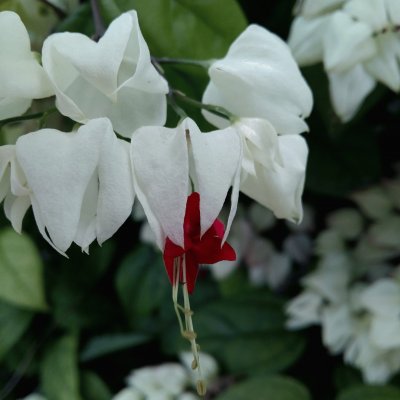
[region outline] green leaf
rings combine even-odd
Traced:
[[[111,353],[130,348],[143,344],[151,339],[149,336],[141,334],[115,334],[113,335],[109,335],[99,336],[91,339],[84,349],[81,354],[81,360],[85,362],[107,355]]]
[[[77,357],[77,336],[69,335],[71,336],[65,336],[59,339],[48,348],[44,356],[41,366],[41,385],[46,397],[52,400],[81,400],[79,389],[78,364]]]
[[[400,389],[392,386],[382,386],[378,387],[366,386],[356,386],[358,387],[353,387],[340,393],[336,400],[396,400],[400,399]]]
[[[103,16],[109,22],[121,13],[135,8],[138,13],[140,27],[152,53],[158,56],[181,57],[206,59],[224,56],[231,42],[247,27],[247,21],[241,9],[235,0],[112,0],[100,0]]]
[[[15,305],[36,310],[46,310],[47,306],[45,300],[43,280],[43,264],[35,245],[29,237],[25,235],[20,235],[10,228],[0,231],[0,298]]]
[[[90,371],[84,371],[81,376],[81,385],[83,396],[85,400],[108,400],[112,398],[112,394],[106,384],[102,381],[100,377],[94,373]]]
[[[159,308],[170,291],[170,287],[161,256],[158,252],[154,251],[150,246],[141,245],[138,249],[126,257],[120,266],[117,272],[115,281],[117,292],[127,315],[130,320],[134,321],[136,316],[144,316],[149,314]]]
[[[361,385],[363,381],[360,371],[352,367],[345,365],[341,365],[335,369],[334,376],[334,381],[336,389],[339,391],[350,388],[350,387],[355,386]]]
[[[203,350],[212,354],[232,373],[244,373],[248,374],[277,372],[286,368],[295,362],[304,349],[304,340],[300,334],[285,331],[284,326],[285,319],[282,302],[266,292],[257,292],[253,294],[247,294],[227,300],[215,302],[194,310],[194,324],[198,337],[198,342]],[[163,336],[165,352],[176,353],[187,348],[187,343],[181,339],[175,323],[173,328],[167,328]]]
[[[49,263],[46,269],[46,280],[49,291],[49,300],[52,305],[53,315],[58,325],[69,330],[77,330],[105,326],[109,328],[116,319],[116,315],[119,311],[117,299],[105,291],[109,288],[104,286],[111,286],[111,282],[104,278],[113,256],[115,248],[113,241],[108,241],[102,247],[94,246],[89,257],[82,254],[79,248],[71,248],[69,252],[69,259],[57,258],[58,263]],[[107,282],[103,284],[102,280]]]
[[[28,327],[32,319],[33,315],[31,312],[16,308],[6,303],[0,302],[0,362],[3,357],[19,340]]]
[[[68,16],[57,25],[55,29],[56,32],[63,32],[65,31],[82,33],[91,36],[94,32],[94,27],[91,8],[89,3],[83,3],[78,7]]]
[[[262,376],[253,378],[233,386],[221,395],[217,397],[217,400],[288,400],[311,400],[311,396],[306,388],[298,382],[290,378],[282,376]]]

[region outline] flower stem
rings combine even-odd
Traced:
[[[220,106],[210,104],[206,104],[196,100],[187,96],[183,93],[177,90],[172,90],[172,95],[176,98],[187,104],[197,108],[204,109],[221,117],[232,121],[237,117],[224,108]]]
[[[198,378],[196,386],[198,394],[203,397],[206,393],[206,384],[202,376],[199,354],[199,347],[196,341],[196,332],[195,334],[192,318],[193,313],[190,307],[190,302],[187,287],[186,265],[185,258],[183,258],[183,287],[184,307],[185,311],[184,313],[186,326],[188,335],[187,334],[187,338],[191,344],[192,352],[194,359],[192,364],[192,368],[198,370]]]
[[[159,57],[153,57],[153,60],[159,64],[173,64],[190,65],[200,67],[207,69],[212,65],[213,61],[214,60],[203,60],[183,59],[179,58]]]
[[[2,120],[0,120],[0,128],[7,124],[17,122],[28,120],[45,118],[46,117],[53,112],[56,111],[56,108],[52,108],[44,112],[41,112],[14,117]]]
[[[97,0],[90,0],[91,7],[92,11],[93,20],[95,27],[95,31],[94,40],[98,40],[104,35],[105,31],[106,31],[104,22],[100,12],[100,8]]]

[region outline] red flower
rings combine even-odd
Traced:
[[[199,264],[212,264],[224,260],[232,261],[236,259],[236,255],[234,250],[226,241],[222,246],[222,241],[224,234],[224,224],[217,218],[210,228],[200,237],[201,228],[200,223],[200,198],[199,193],[195,192],[188,196],[184,221],[184,249],[172,242],[167,236],[163,256],[166,269],[171,285],[173,283],[174,260],[178,257],[181,266],[180,281],[183,282],[182,263],[184,256],[185,258],[187,287],[189,293],[193,292],[199,269]]]

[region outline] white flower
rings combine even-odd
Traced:
[[[107,117],[111,120],[115,131],[129,138],[137,128],[146,125],[164,125],[166,118],[166,94],[168,90],[168,84],[158,73],[151,63],[149,51],[140,30],[136,12],[132,11],[123,14],[112,23],[97,44],[82,34],[65,32],[54,34],[48,37],[43,46],[43,65],[50,78],[56,94],[56,104],[61,113],[80,123],[85,123],[94,118]]]
[[[312,95],[310,90],[300,73],[287,45],[277,36],[257,25],[250,25],[232,44],[225,58],[215,61],[209,69],[210,82],[203,96],[203,102],[222,106],[235,115],[240,117],[265,119],[271,123],[278,134],[295,134],[303,132],[308,129],[304,119],[310,114],[312,106]],[[226,121],[209,113],[205,113],[206,118],[217,127],[227,126]]]
[[[308,148],[304,140],[300,136],[283,134],[298,134],[309,129],[303,119],[310,114],[312,105],[312,96],[309,88],[300,73],[287,45],[278,37],[260,26],[250,25],[232,44],[225,58],[215,61],[209,69],[210,82],[203,96],[203,102],[221,106],[240,118],[233,125],[242,138],[244,151],[242,170],[241,191],[261,204],[272,210],[277,217],[298,221],[302,218],[301,196],[303,189]],[[204,112],[206,119],[216,126],[221,127],[229,125],[228,121],[214,115],[209,112]]]
[[[146,396],[152,399],[170,399],[182,393],[188,382],[188,377],[186,371],[180,364],[174,363],[167,363],[159,366],[151,367],[146,367],[135,370],[127,379],[128,384],[141,392]]]
[[[4,11],[0,13],[0,120],[21,115],[29,108],[33,98],[34,99],[47,97],[52,95],[53,91],[44,71],[31,50],[28,33],[20,18],[16,13],[9,11]]]
[[[241,136],[243,143],[243,151],[242,174],[240,190],[247,195],[273,211],[276,217],[285,218],[294,222],[301,221],[303,212],[301,199],[304,187],[306,165],[308,153],[308,148],[304,139],[298,135],[278,135],[273,125],[266,120],[253,118],[245,118],[237,121],[233,126]]]
[[[226,236],[237,208],[242,149],[240,140],[235,130],[231,128],[202,134],[193,120],[187,118],[175,129],[159,127],[142,127],[134,133],[131,143],[131,156],[136,192],[146,214],[150,225],[155,233],[159,247],[163,250],[166,237],[168,237],[176,244],[183,247],[183,224],[188,193],[190,192],[190,178],[194,184],[194,190],[200,194],[201,233],[205,233],[218,216],[230,187],[232,186],[231,210],[226,231]]]
[[[295,19],[290,32],[289,43],[298,62],[302,65],[310,65],[322,60],[329,79],[331,100],[336,113],[344,123],[349,121],[356,113],[367,96],[374,88],[377,81],[382,83],[394,91],[400,91],[400,69],[398,60],[400,52],[400,34],[397,29],[400,23],[400,7],[398,0],[349,0],[345,2],[333,1],[331,8],[328,2],[317,2],[323,7],[322,3],[326,4],[326,9],[307,10],[307,3],[303,6],[301,15]],[[336,9],[335,13],[328,13]],[[313,0],[314,6],[318,3]],[[337,8],[342,4],[341,10]]]
[[[29,190],[26,186],[26,178],[16,158],[15,146],[11,145],[6,145],[4,146],[0,146],[0,204],[4,199],[4,209],[6,217],[10,220],[13,227],[18,233],[21,233],[23,217],[31,204],[29,194]]]
[[[51,129],[45,129],[19,137],[16,146],[17,158],[25,174],[31,202],[36,222],[41,233],[46,240],[62,253],[68,249],[73,241],[87,251],[90,244],[96,237],[100,244],[113,235],[131,213],[134,196],[129,157],[129,144],[116,138],[109,119],[96,119],[79,128],[77,132],[66,133]]]

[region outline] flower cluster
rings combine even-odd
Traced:
[[[335,111],[342,121],[346,122],[353,118],[365,99],[379,82],[396,92],[400,91],[400,69],[398,60],[399,54],[400,32],[400,6],[398,0],[337,0],[329,1],[307,0],[298,6],[298,15],[293,22],[288,42],[298,63],[304,66],[322,62],[329,79],[331,100]]]
[[[0,201],[4,200],[5,214],[19,233],[24,216],[31,205],[39,231],[55,249],[64,255],[73,242],[87,252],[95,239],[101,244],[115,233],[131,213],[135,196],[140,201],[161,250],[171,255],[178,247],[188,254],[188,237],[194,243],[197,263],[232,259],[233,255],[223,252],[218,256],[217,248],[223,246],[236,212],[239,190],[271,209],[277,217],[298,221],[302,218],[301,194],[303,190],[308,146],[299,134],[308,129],[304,119],[311,112],[312,96],[286,44],[276,36],[259,26],[249,26],[231,46],[225,58],[211,62],[208,72],[210,80],[203,97],[204,102],[226,112],[227,119],[208,111],[204,112],[205,118],[220,129],[203,134],[192,119],[183,117],[176,128],[166,128],[167,98],[174,97],[174,91],[167,82],[156,59],[152,60],[146,43],[141,33],[136,11],[129,11],[115,19],[97,43],[81,33],[62,32],[50,35],[43,44],[41,65],[30,49],[28,34],[18,15],[12,12],[0,12],[0,121],[22,115],[34,99],[55,95],[55,106],[59,112],[78,124],[68,133],[48,128],[25,134],[15,144],[0,147]],[[231,206],[226,229],[216,220],[231,187]],[[197,212],[187,212],[188,195],[193,192],[198,193]],[[206,237],[210,229],[217,229],[220,240],[211,246]],[[196,254],[204,251],[209,254],[207,259]],[[197,230],[188,233],[188,223]],[[196,243],[204,243],[200,250]]]
[[[383,383],[400,370],[400,322],[398,316],[400,305],[400,287],[398,258],[400,254],[400,207],[399,200],[400,180],[397,179],[355,194],[353,198],[359,206],[361,211],[354,208],[340,209],[327,217],[328,228],[317,237],[315,252],[320,256],[316,269],[302,280],[304,291],[290,302],[287,308],[288,318],[287,326],[291,329],[297,329],[313,325],[322,325],[322,341],[332,354],[343,354],[346,362],[361,369],[365,380],[371,383]]]

